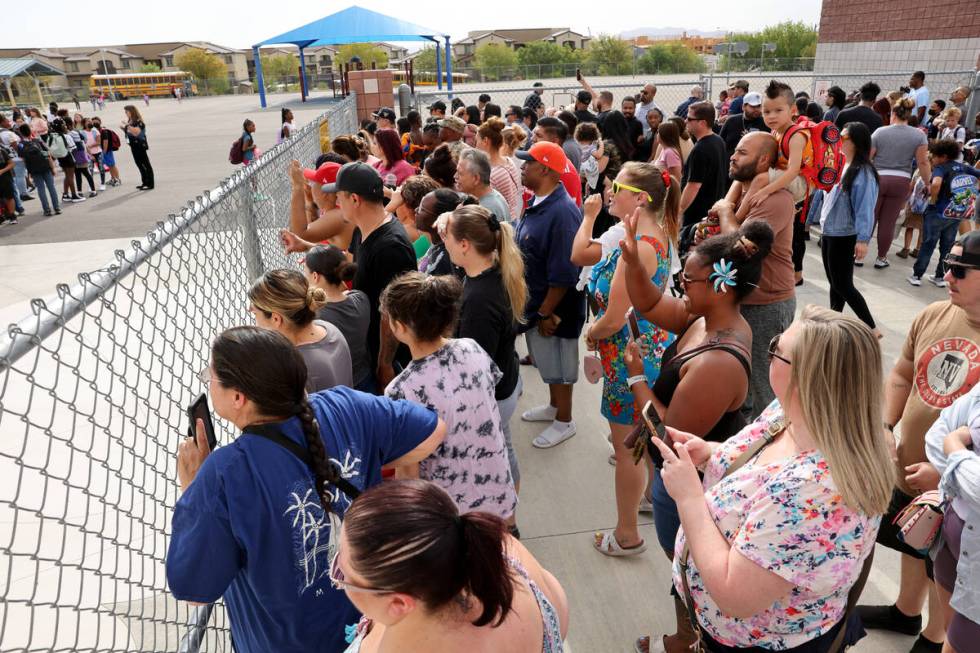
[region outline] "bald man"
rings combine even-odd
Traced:
[[[775,398],[769,382],[768,365],[768,347],[773,337],[783,332],[793,320],[796,306],[794,269],[792,258],[792,245],[794,202],[791,192],[781,190],[767,198],[749,211],[744,220],[762,220],[768,223],[774,233],[773,247],[763,263],[763,270],[757,289],[742,301],[741,312],[752,329],[753,337],[750,391],[742,410],[747,419],[754,419]],[[769,170],[777,162],[777,142],[770,134],[761,132],[751,132],[742,137],[730,159],[729,175],[733,180],[741,182],[741,197],[723,199],[716,203],[711,212],[719,218],[722,233],[730,233],[738,230],[740,223],[735,216],[735,210],[769,182]]]
[[[643,127],[645,137],[649,135],[651,129],[646,119],[646,114],[657,107],[654,99],[657,92],[657,88],[653,83],[648,83],[640,90],[635,111],[635,117],[640,122]]]

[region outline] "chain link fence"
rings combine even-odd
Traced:
[[[212,190],[199,195],[128,249],[115,251],[115,259],[103,269],[79,275],[77,283],[57,285],[57,296],[32,301],[30,313],[0,335],[0,624],[0,651],[230,651],[227,615],[219,602],[205,627],[198,627],[209,608],[194,608],[173,599],[167,592],[165,565],[172,511],[178,496],[175,459],[178,443],[187,431],[186,407],[205,389],[195,374],[208,365],[210,341],[222,329],[249,322],[245,289],[262,271],[291,263],[279,245],[278,231],[287,220],[290,186],[286,168],[294,157],[309,166],[321,152],[321,139],[356,131],[356,104],[353,96],[331,105],[323,115]],[[219,441],[226,444],[233,435],[228,425],[217,419]]]

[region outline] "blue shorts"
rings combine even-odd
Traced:
[[[544,383],[571,385],[577,382],[578,378],[579,364],[578,338],[564,338],[553,336],[542,336],[535,327],[525,333],[529,351]]]
[[[102,156],[102,162],[107,166],[111,167],[116,165],[113,151],[103,151]]]

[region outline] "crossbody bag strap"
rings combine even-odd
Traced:
[[[692,628],[696,634],[697,640],[693,649],[697,653],[707,652],[702,641],[702,631],[697,618],[695,606],[688,579],[688,562],[690,554],[690,548],[686,537],[679,563],[682,571],[681,575],[684,594],[684,600]],[[774,440],[776,436],[786,428],[786,422],[780,419],[771,423],[761,438],[752,443],[744,452],[735,459],[722,476],[722,479],[730,475],[746,464]]]
[[[313,472],[313,460],[309,450],[283,434],[281,430],[271,424],[248,425],[243,431],[243,435],[255,435],[272,441],[290,452],[305,464]],[[360,490],[351,483],[342,477],[334,465],[328,461],[327,465],[332,475],[327,480],[341,490],[352,501],[360,495]]]

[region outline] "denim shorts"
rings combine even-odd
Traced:
[[[579,369],[579,357],[578,338],[563,338],[552,336],[542,336],[535,327],[525,333],[529,352],[545,384],[561,384],[570,385],[577,382]]]

